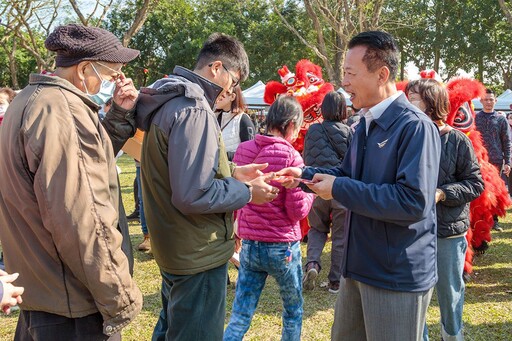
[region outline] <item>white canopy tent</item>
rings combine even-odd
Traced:
[[[245,90],[243,92],[244,97],[247,107],[251,109],[263,109],[268,107],[268,104],[265,103],[263,99],[265,89],[265,85],[262,81],[258,81],[257,83]]]
[[[352,103],[350,99],[350,95],[342,88],[341,87],[336,91],[341,94],[345,97],[345,98],[347,106],[353,105],[352,104]]]
[[[505,111],[507,112],[512,111],[512,91],[511,89],[507,89],[506,91],[497,97],[497,101],[495,105],[495,110],[500,111]],[[482,105],[480,101],[480,99],[474,99],[472,102],[474,106],[476,112],[482,110]]]
[[[262,81],[259,81],[247,89],[243,91],[244,98],[246,103],[247,107],[251,109],[264,109],[270,106],[264,102],[263,97],[264,97],[265,85]],[[347,92],[345,92],[343,88],[339,88],[337,91],[345,97],[347,105],[351,105],[350,96]]]

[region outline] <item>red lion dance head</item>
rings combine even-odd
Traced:
[[[269,81],[266,85],[264,95],[264,101],[268,104],[272,104],[278,96],[283,95],[294,96],[301,105],[304,113],[304,120],[297,139],[294,144],[295,150],[302,151],[304,144],[304,138],[308,128],[311,124],[322,121],[320,110],[321,105],[324,98],[327,93],[334,90],[332,84],[324,81],[322,77],[322,68],[308,60],[304,59],[297,62],[295,69],[296,73],[290,72],[286,65],[277,71],[281,78],[281,82],[273,81]]]

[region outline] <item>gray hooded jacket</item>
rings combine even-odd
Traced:
[[[231,177],[233,168],[228,161],[217,120],[212,110],[213,105],[222,88],[193,72],[177,65],[172,76],[158,81],[149,88],[142,89],[137,106],[137,124],[145,133],[141,158],[143,198],[148,228],[151,236],[153,253],[157,262],[161,269],[171,274],[184,275],[194,274],[215,268],[226,263],[234,252],[232,212],[244,206],[250,199],[250,193],[247,186]]]

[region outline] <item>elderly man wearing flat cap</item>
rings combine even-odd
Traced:
[[[142,295],[130,275],[128,258],[121,249],[122,235],[117,229],[119,218],[119,191],[114,157],[116,152],[128,137],[134,133],[134,109],[137,93],[131,80],[125,77],[120,68],[139,55],[139,51],[123,47],[114,35],[102,29],[72,24],[58,27],[45,40],[46,49],[57,52],[55,73],[51,75],[31,75],[29,85],[19,93],[7,110],[0,133],[0,236],[5,256],[7,270],[20,273],[18,283],[26,288],[14,340],[120,340],[120,330],[135,318],[142,308]],[[112,96],[114,105],[101,123],[98,117],[98,109]]]

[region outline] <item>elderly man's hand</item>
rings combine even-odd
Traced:
[[[116,104],[124,109],[129,110],[134,107],[138,96],[138,92],[135,87],[131,78],[126,78],[123,73],[116,82],[116,88],[113,96],[113,100]]]
[[[311,184],[307,184],[308,187],[324,200],[329,200],[333,199],[332,193],[332,189],[334,181],[335,181],[336,177],[331,175],[325,174],[315,174],[312,180],[314,182]]]

